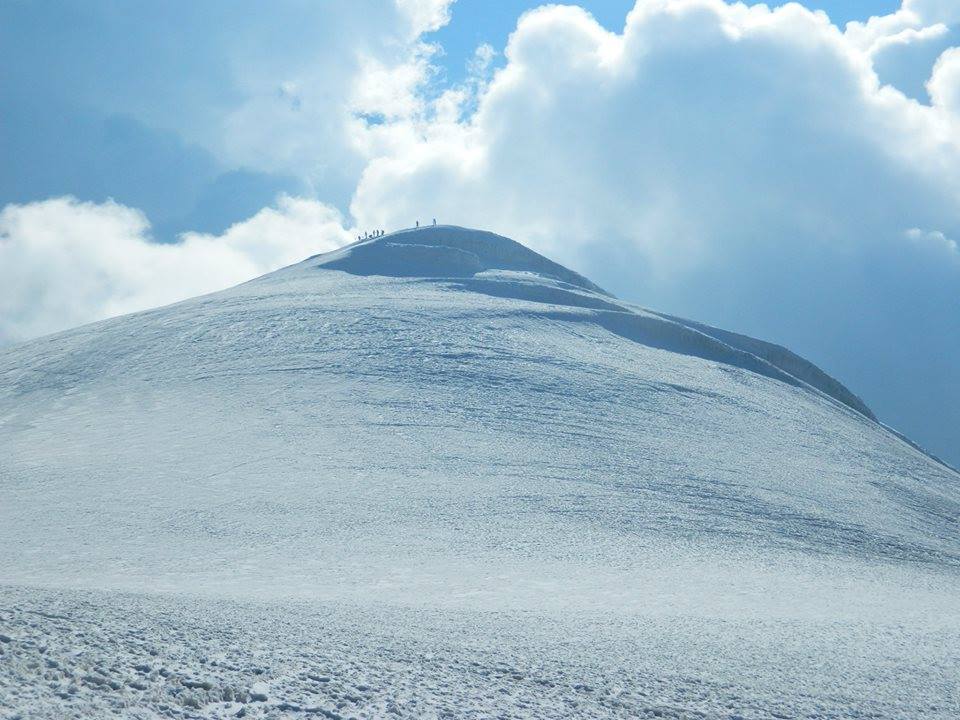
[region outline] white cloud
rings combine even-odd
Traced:
[[[434,49],[428,45],[418,44],[404,62],[389,64],[372,57],[363,58],[362,69],[348,103],[355,112],[383,116],[389,120],[408,118],[423,111],[424,103],[417,93],[420,87],[428,81],[434,69],[429,61]]]
[[[396,5],[407,18],[410,26],[410,38],[415,39],[426,32],[437,30],[448,23],[450,19],[450,6],[454,0],[395,0]]]
[[[905,0],[901,9],[891,14],[873,17],[865,22],[852,22],[847,25],[845,38],[852,46],[868,55],[881,82],[891,85],[912,98],[924,103],[928,100],[924,86],[930,75],[934,62],[943,51],[958,41],[956,25],[960,24],[960,4],[953,0]]]
[[[953,0],[904,0],[902,7],[894,13],[872,17],[864,22],[852,22],[847,25],[845,32],[847,39],[860,49],[869,52],[876,48],[878,43],[883,44],[885,38],[897,36],[906,37],[903,31],[916,30],[938,25],[949,26],[960,22],[960,5]]]
[[[468,72],[471,77],[476,78],[486,78],[488,74],[490,66],[497,54],[495,48],[488,43],[481,43],[475,50],[474,55],[468,63]]]
[[[956,118],[960,118],[960,48],[955,48],[945,51],[938,60],[930,80],[927,85],[933,103]]]
[[[925,104],[930,103],[926,85],[937,58],[959,38],[945,24],[938,24],[918,28],[909,28],[877,40],[870,49],[870,55],[874,68],[882,83],[891,85],[909,97]]]
[[[791,234],[814,231],[824,242],[845,240],[859,231],[836,222],[853,216],[849,209],[863,205],[860,222],[875,217],[876,232],[888,218],[855,183],[874,179],[875,166],[899,189],[909,175],[934,184],[930,191],[950,198],[960,186],[960,142],[947,113],[913,106],[903,98],[880,89],[868,58],[823,18],[794,5],[772,12],[763,7],[728,6],[718,0],[645,0],[631,13],[624,36],[609,33],[578,8],[549,7],[524,15],[506,50],[508,63],[485,90],[476,113],[463,123],[450,122],[453,113],[443,112],[439,121],[379,128],[382,154],[368,166],[353,203],[354,214],[390,224],[406,224],[416,215],[442,214],[478,224],[495,221],[549,250],[568,254],[605,236],[643,250],[648,262],[672,266],[706,261],[719,247],[711,238],[752,225],[778,225],[793,211]],[[909,197],[895,204],[906,212],[915,211]]]
[[[282,197],[275,208],[266,208],[253,217],[228,229],[222,236],[188,233],[177,244],[158,244],[150,241],[148,221],[141,212],[113,203],[85,203],[66,197],[22,205],[9,205],[0,212],[0,342],[14,341],[141,309],[145,309],[230,286],[316,253],[335,248],[351,240],[336,210],[315,201]]]

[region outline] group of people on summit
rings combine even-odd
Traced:
[[[357,235],[357,241],[360,241],[364,239],[368,239],[381,237],[385,234],[385,230],[376,230],[371,233],[364,232],[363,236]],[[418,230],[420,227],[419,220],[417,220],[415,226]],[[435,217],[432,221],[432,225],[435,227],[437,224]]]

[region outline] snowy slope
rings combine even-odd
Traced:
[[[303,714],[307,708],[346,716],[484,716],[501,707],[518,716],[642,716],[659,708],[711,717],[844,716],[956,717],[960,676],[960,476],[879,425],[861,400],[835,380],[786,349],[622,303],[582,277],[503,237],[452,226],[395,233],[314,258],[220,293],[54,335],[0,351],[0,548],[1,615],[0,706],[57,717],[70,706],[96,716],[136,706],[143,715]],[[337,638],[321,661],[293,660],[310,633]],[[334,681],[297,684],[312,661],[339,673]],[[118,640],[131,622],[153,639],[128,646]],[[474,673],[496,665],[495,655],[510,656],[511,672]],[[216,671],[201,659],[231,653],[240,655]],[[41,644],[59,667],[28,659]],[[169,676],[141,657],[164,657]]]

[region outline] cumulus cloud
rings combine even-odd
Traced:
[[[497,229],[574,266],[621,295],[657,307],[778,341],[812,357],[867,397],[882,416],[946,454],[956,447],[960,400],[954,370],[941,360],[960,354],[960,276],[956,263],[944,262],[949,238],[960,236],[960,153],[955,50],[942,56],[930,82],[931,104],[919,104],[877,78],[873,57],[878,42],[893,33],[951,19],[954,4],[910,3],[894,18],[841,32],[824,16],[794,4],[772,10],[764,6],[729,5],[719,0],[641,0],[627,18],[623,34],[609,32],[579,8],[550,6],[523,15],[505,50],[506,63],[480,91],[474,112],[443,112],[368,130],[379,142],[353,199],[352,213],[364,222],[390,227],[429,217]],[[942,414],[931,421],[932,404]]]
[[[240,90],[238,98],[226,104],[221,113],[202,124],[202,135],[196,127],[186,131],[228,163],[269,172],[296,174],[327,197],[332,194],[345,205],[366,163],[365,146],[356,133],[356,115],[376,116],[394,120],[411,116],[423,109],[417,90],[433,75],[430,59],[435,49],[420,38],[449,22],[452,0],[395,0],[376,3],[322,2],[306,6],[298,3],[296,13],[299,20],[295,29],[276,8],[253,4],[251,24],[257,31],[244,33],[244,45],[224,40],[224,53],[232,70],[231,83]]]
[[[395,0],[397,6],[405,15],[409,24],[409,37],[414,40],[424,33],[438,29],[450,21],[450,6],[454,0]]]
[[[153,307],[234,285],[310,255],[344,245],[350,238],[337,211],[316,201],[281,197],[275,207],[262,210],[247,221],[232,226],[221,236],[193,233],[184,234],[177,244],[159,244],[151,241],[149,221],[140,211],[114,203],[85,203],[67,197],[20,205],[9,205],[0,212],[0,342],[20,340],[120,314]]]
[[[872,46],[870,53],[874,68],[881,82],[896,88],[909,97],[925,104],[930,103],[926,85],[933,67],[939,56],[956,42],[958,38],[955,32],[942,23],[916,29],[910,28],[880,39]]]
[[[938,60],[927,86],[933,103],[955,118],[960,120],[960,48],[953,48],[943,53]]]
[[[870,223],[874,232],[902,233],[890,208],[878,206],[850,177],[863,181],[879,169],[891,192],[906,191],[896,205],[903,213],[936,213],[959,188],[960,146],[951,118],[930,108],[919,108],[880,87],[865,54],[856,50],[825,18],[793,5],[772,12],[764,7],[728,6],[718,0],[645,0],[632,12],[623,35],[609,33],[577,7],[549,7],[524,15],[506,50],[508,62],[485,91],[477,110],[466,122],[441,122],[372,129],[391,138],[387,151],[369,165],[352,203],[354,214],[400,224],[430,207],[476,223],[492,216],[545,248],[568,253],[604,237],[626,240],[659,264],[702,262],[719,247],[708,239],[727,229],[762,223],[779,224],[787,211],[798,214],[790,235],[803,231],[825,243],[844,241],[855,229],[835,223]],[[919,200],[909,187],[920,181],[941,201]]]
[[[871,17],[866,22],[852,22],[847,25],[845,33],[848,40],[862,50],[869,52],[885,44],[885,39],[899,36],[909,38],[909,31],[915,31],[934,26],[950,26],[960,22],[960,6],[952,0],[904,0],[901,8],[893,13]]]
[[[937,57],[947,49],[958,42],[957,27],[960,23],[960,5],[952,0],[905,0],[901,9],[891,14],[873,17],[865,22],[850,22],[846,28],[845,37],[855,47],[868,55],[881,82],[891,85],[910,97],[924,103],[928,100],[925,85]]]

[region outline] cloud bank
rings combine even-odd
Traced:
[[[37,336],[92,321],[161,305],[230,286],[300,260],[313,253],[333,249],[350,241],[338,211],[315,201],[281,197],[276,208],[266,208],[247,221],[230,227],[222,236],[186,233],[177,244],[161,244],[151,241],[149,221],[140,211],[110,202],[101,204],[80,202],[71,198],[60,198],[23,205],[9,205],[0,214],[0,342]]]
[[[960,462],[960,385],[954,359],[960,355],[960,92],[959,7],[953,0],[907,0],[897,13],[838,28],[825,16],[792,3],[776,9],[712,0],[639,0],[620,32],[609,32],[578,7],[547,6],[521,16],[506,48],[482,48],[464,85],[437,88],[423,33],[448,21],[448,2],[398,3],[406,22],[384,49],[364,55],[335,81],[306,56],[288,67],[267,66],[254,82],[277,89],[269,100],[257,91],[223,118],[224,142],[216,151],[258,168],[318,179],[316,169],[329,161],[344,167],[339,186],[350,187],[349,221],[321,202],[288,199],[219,237],[189,234],[162,258],[176,269],[165,274],[135,270],[140,257],[153,253],[143,216],[127,208],[62,200],[8,207],[3,216],[0,267],[37,267],[0,292],[6,337],[15,338],[232,283],[355,236],[346,226],[400,228],[429,218],[498,230],[573,266],[624,298],[785,344],[822,365],[862,395],[881,417],[955,462]],[[110,282],[72,288],[56,258],[55,234],[107,267],[106,253],[90,246],[98,232],[131,258]],[[491,51],[502,51],[506,63],[489,76]],[[303,223],[322,228],[319,245]],[[46,298],[35,306],[25,300],[33,294]]]

